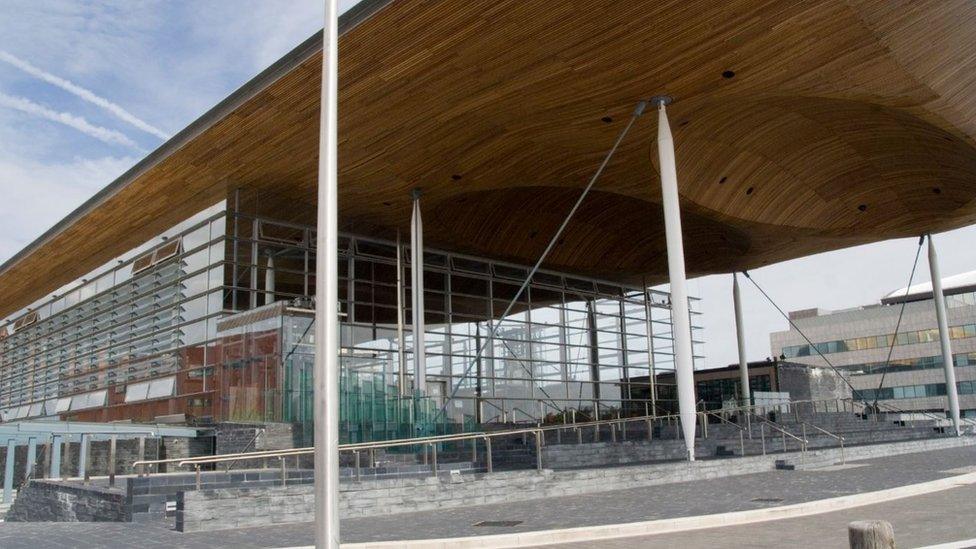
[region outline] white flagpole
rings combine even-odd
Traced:
[[[316,278],[316,308],[314,382],[314,438],[315,542],[317,548],[338,548],[340,538],[338,508],[338,434],[339,412],[338,377],[339,373],[338,340],[339,335],[338,314],[337,115],[338,9],[337,0],[326,0],[323,36],[323,56],[320,113]]]

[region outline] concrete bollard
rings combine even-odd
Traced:
[[[869,521],[859,521],[851,522],[848,527],[850,549],[895,549],[895,543],[893,529],[889,522],[881,520],[873,520]]]

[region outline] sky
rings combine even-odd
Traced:
[[[0,261],[6,260],[147,154],[321,27],[322,0],[147,0],[136,2],[89,0],[4,0],[0,5]],[[785,311],[815,307],[838,309],[877,302],[883,295],[907,283],[918,239],[901,239],[812,256],[759,269],[750,273]],[[706,367],[720,367],[737,361],[730,275],[692,279],[690,291],[702,299]],[[787,323],[746,280],[742,280],[748,358],[757,361],[769,356],[769,332],[787,329]],[[936,235],[944,277],[976,269],[976,226]],[[929,281],[928,268],[923,255],[915,282]],[[340,12],[350,8],[357,0],[340,0]]]

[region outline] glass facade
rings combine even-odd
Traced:
[[[741,398],[741,381],[730,377],[717,379],[704,380],[696,382],[696,395],[699,400],[704,403],[705,408],[710,410],[723,408],[724,404],[729,401],[738,402]],[[749,377],[750,394],[757,392],[767,392],[772,390],[771,379],[769,375],[762,374]]]
[[[911,385],[857,390],[855,398],[867,401],[882,400],[934,397],[946,397],[946,383],[933,383],[928,384]],[[976,394],[976,381],[964,381],[956,383],[958,395],[969,395]]]
[[[866,363],[842,366],[837,366],[838,369],[846,370],[856,374],[877,374],[885,371],[889,373],[916,370],[943,368],[943,362],[942,355],[912,358],[894,359],[887,363],[883,362]],[[958,353],[953,355],[954,366],[959,367],[976,365],[976,351],[967,353]]]
[[[311,420],[312,300],[315,283],[315,230],[311,227],[226,210],[223,202],[99,270],[61,294],[9,318],[3,325],[8,334],[0,343],[0,411],[6,420],[51,415],[98,421],[120,419],[148,421],[159,415],[177,414],[220,421],[282,421],[306,425]],[[406,429],[428,432],[440,421],[462,426],[484,423],[553,420],[570,410],[588,417],[647,410],[658,393],[649,390],[657,373],[673,371],[669,294],[551,271],[538,272],[507,316],[499,318],[528,273],[524,266],[432,250],[424,252],[427,393],[420,397],[413,392],[414,342],[410,324],[398,325],[398,302],[403,303],[402,319],[411,319],[410,250],[403,246],[399,265],[395,243],[352,235],[340,236],[340,337],[345,441],[403,437]],[[692,300],[693,338],[697,356],[702,343],[697,300]],[[398,297],[398,268],[404,291]],[[659,390],[665,400],[673,391]]]
[[[5,421],[99,408],[118,402],[135,402],[174,395],[175,375],[180,367],[175,351],[214,337],[216,317],[222,313],[223,267],[226,214],[220,204],[196,216],[77,282],[57,291],[55,295],[12,316],[0,330],[0,414]],[[158,382],[126,389],[131,382],[160,377]]]
[[[815,348],[807,344],[783,347],[782,353],[786,359],[797,357],[881,348],[890,347],[894,338],[896,346],[939,341],[938,328],[899,333],[896,338],[892,335],[883,335],[863,337],[817,343]],[[959,339],[976,337],[976,323],[948,327],[950,339]]]

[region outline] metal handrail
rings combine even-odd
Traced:
[[[440,435],[417,438],[340,445],[339,450],[353,452],[391,447],[417,446],[473,440],[486,440],[493,438],[524,434],[544,433],[548,431],[577,430],[584,428],[640,422],[671,421],[680,422],[680,414],[623,417],[550,425],[538,425],[534,427],[499,431],[489,433],[481,432]],[[312,453],[314,448],[299,448],[293,449],[227,454],[216,456],[202,456],[194,458],[177,458],[158,460],[144,460],[135,462],[134,466],[137,470],[154,465],[175,463],[179,466],[232,461],[233,458],[246,460],[285,457]],[[776,431],[795,440],[805,447],[809,443],[804,437],[798,437],[767,418],[755,412],[758,408],[765,410],[782,406],[794,407],[798,404],[816,404],[832,402],[838,403],[847,401],[856,402],[850,398],[825,399],[795,400],[774,404],[740,406],[719,410],[726,413],[745,412],[756,417]],[[695,412],[698,417],[717,417],[722,422],[737,427],[741,433],[747,431],[743,427],[722,417],[715,409]],[[808,423],[806,424],[816,429],[836,438],[834,434]],[[485,400],[489,405],[498,408],[494,403]]]
[[[808,441],[791,433],[778,424],[758,414],[752,414],[757,418],[761,420],[764,424],[768,424],[771,428],[786,436],[790,437],[800,443],[805,451],[806,445]],[[785,444],[784,449],[785,451]]]
[[[796,410],[796,406],[800,404],[811,404],[815,406],[822,403],[838,403],[837,407],[840,408],[839,402],[857,402],[854,398],[844,398],[822,399],[794,400],[788,400],[779,403],[759,404],[743,405],[727,408],[723,408],[715,411],[727,412],[748,411],[765,410],[775,409],[783,407],[788,407]]]
[[[829,432],[829,431],[818,426],[801,420],[800,424],[803,429],[803,437],[806,438],[806,426],[809,426],[821,433],[838,440],[841,454],[841,464],[846,464],[846,458],[844,445],[845,439],[843,436]]]
[[[739,430],[740,448],[740,452],[742,456],[745,456],[744,436],[745,428],[735,423],[730,421],[711,411],[705,410],[706,417],[710,415],[719,419],[723,423],[731,425]]]
[[[679,421],[681,416],[675,414],[662,416],[638,416],[614,418],[584,422],[571,423],[489,432],[478,432],[431,436],[419,438],[401,439],[339,445],[339,452],[352,452],[390,447],[417,446],[473,440],[480,440],[524,434],[532,434],[559,430],[574,429],[632,422],[642,422],[674,419]],[[137,460],[133,465],[137,470],[154,465],[175,463],[179,466],[223,462],[237,460],[267,459],[314,453],[314,447],[229,454],[223,454],[216,456],[201,456],[193,458],[175,458],[155,460]]]

